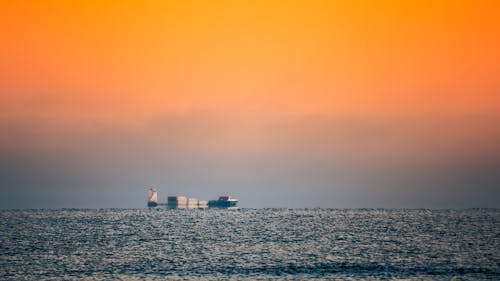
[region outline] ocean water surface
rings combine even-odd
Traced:
[[[213,210],[115,209],[85,210],[22,210],[0,211],[0,280],[250,280],[356,280],[361,279],[452,280],[500,280],[500,210],[490,209],[455,210],[358,210],[314,209],[304,210],[270,209]]]

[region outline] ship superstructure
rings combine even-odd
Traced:
[[[238,199],[232,198],[229,196],[225,195],[223,196],[219,196],[218,200],[211,200],[208,202],[208,206],[211,208],[219,208],[232,209],[237,208]]]
[[[149,198],[148,196],[147,206],[150,207],[157,207],[158,205],[158,194],[156,190],[152,188],[150,190]]]

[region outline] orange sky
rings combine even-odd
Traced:
[[[500,112],[500,1],[187,1],[88,1],[3,1],[0,8],[0,101],[4,118],[29,118],[122,119],[205,110],[224,112],[388,114],[434,112],[457,113]]]
[[[35,207],[142,207],[147,191],[141,187],[158,186],[164,196],[178,193],[207,199],[219,193],[242,198],[242,206],[265,207],[478,207],[497,206],[499,201],[500,129],[500,1],[376,0],[371,1],[257,0],[199,1],[13,0],[0,3],[0,165],[0,208]]]

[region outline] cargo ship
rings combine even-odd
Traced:
[[[220,197],[216,200],[212,200],[208,201],[204,200],[200,200],[195,198],[189,198],[185,196],[167,196],[167,203],[158,203],[158,193],[155,189],[151,188],[147,203],[147,206],[150,207],[166,206],[167,209],[203,209],[210,208],[233,209],[237,209],[238,200],[225,195]]]

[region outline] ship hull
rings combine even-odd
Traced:
[[[220,208],[225,209],[232,208],[236,208],[238,201],[230,201],[216,200],[212,200],[208,202],[208,207],[211,208]]]

